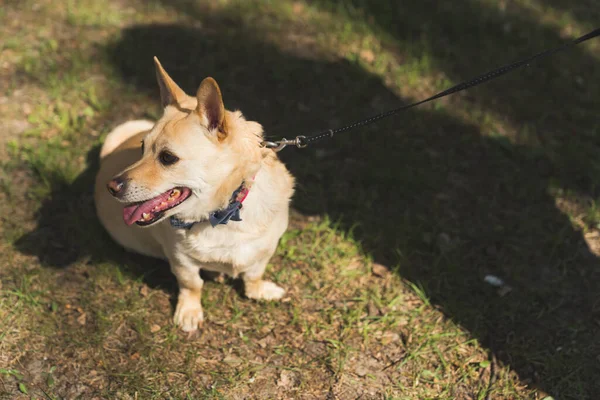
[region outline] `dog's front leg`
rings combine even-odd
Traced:
[[[264,257],[245,271],[243,277],[245,289],[245,293],[248,298],[259,300],[279,300],[285,295],[285,290],[272,282],[264,280],[262,278],[268,262],[271,257],[272,253],[268,257]]]
[[[201,293],[203,285],[203,281],[200,277],[200,267],[196,261],[184,256],[180,256],[175,259],[170,259],[171,269],[177,279],[179,287],[179,294],[174,319],[174,324],[186,332],[193,332],[202,327],[203,319],[203,312],[201,302]]]

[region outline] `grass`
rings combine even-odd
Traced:
[[[8,398],[319,398],[454,399],[593,399],[598,391],[598,279],[600,247],[598,132],[600,42],[592,42],[494,82],[411,111],[311,149],[280,153],[298,179],[292,222],[269,268],[269,277],[289,290],[284,303],[260,304],[240,297],[237,282],[208,282],[202,299],[207,320],[201,336],[190,340],[171,325],[176,284],[164,263],[129,254],[114,245],[95,220],[91,193],[98,148],[105,134],[117,124],[131,118],[155,118],[160,114],[151,56],[157,55],[176,81],[192,94],[203,77],[213,75],[221,85],[226,106],[262,123],[268,135],[287,137],[331,127],[433,94],[438,90],[590,30],[600,15],[592,0],[572,4],[566,0],[464,1],[460,4],[363,0],[258,1],[111,1],[103,3],[83,0],[66,2],[24,1],[4,6],[0,12],[0,121],[0,219],[0,396]],[[482,281],[487,274],[500,276],[513,290],[500,292]]]

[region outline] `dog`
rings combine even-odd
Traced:
[[[204,317],[201,302],[202,279],[199,271],[207,270],[243,278],[245,295],[255,300],[280,300],[286,291],[272,282],[262,279],[266,267],[288,225],[290,201],[294,191],[294,179],[274,151],[263,146],[263,129],[259,123],[246,120],[240,112],[225,110],[220,89],[214,78],[207,78],[202,81],[195,97],[187,95],[170,77],[155,56],[156,72],[164,114],[156,123],[143,120],[125,122],[108,134],[100,152],[100,166],[95,185],[95,207],[101,223],[115,241],[128,250],[148,256],[167,259],[180,287],[173,323],[184,331],[193,332],[201,328]]]

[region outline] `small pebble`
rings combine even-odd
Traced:
[[[489,284],[495,287],[500,287],[504,285],[504,281],[500,278],[496,276],[492,275],[487,275],[484,277],[484,281]]]

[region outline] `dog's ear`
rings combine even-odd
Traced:
[[[161,102],[163,108],[169,105],[180,105],[187,96],[183,90],[176,84],[163,68],[157,57],[153,57],[155,63],[157,80],[160,88]]]
[[[201,83],[197,92],[197,106],[196,111],[209,130],[217,130],[218,139],[224,139],[227,135],[225,123],[225,110],[220,89],[216,81],[210,77],[206,77]]]

